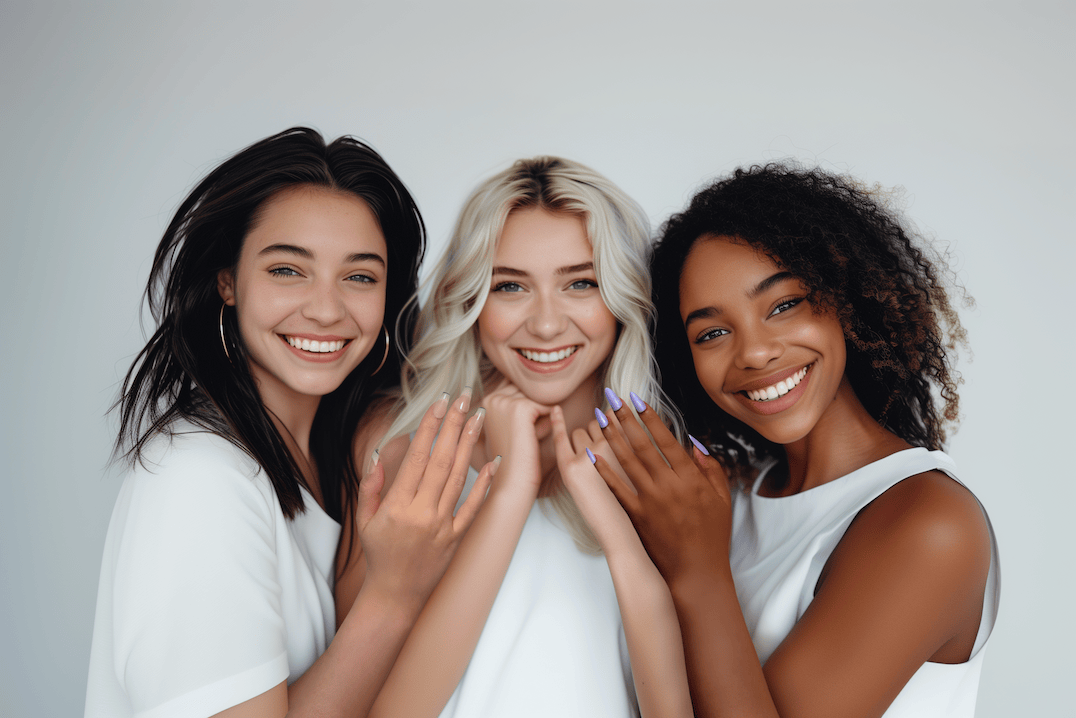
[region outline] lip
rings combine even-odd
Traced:
[[[352,340],[344,337],[333,335],[291,334],[286,335],[278,334],[284,346],[296,356],[305,361],[315,363],[330,363],[340,358],[347,352]],[[344,341],[345,343],[341,348],[334,352],[328,353],[317,353],[300,350],[288,343],[286,336],[314,341]]]
[[[811,366],[813,362],[807,364],[795,366],[786,370],[781,371],[767,377],[741,385],[727,393],[733,393],[744,392],[762,389],[776,384],[794,375],[806,367]]]
[[[799,366],[789,371],[779,372],[765,379],[747,384],[742,388],[732,393],[736,400],[756,414],[766,416],[776,414],[786,410],[794,405],[806,390],[812,376],[815,363],[807,364],[808,369],[802,380],[790,391],[778,398],[763,402],[755,401],[747,397],[744,392],[759,389],[770,386],[789,377],[802,370],[805,366]]]
[[[546,348],[524,347],[513,348],[513,352],[525,368],[535,373],[546,374],[558,372],[568,367],[579,353],[582,344],[569,344],[553,348]],[[525,350],[533,352],[542,352],[553,353],[576,346],[576,350],[564,359],[554,362],[543,363],[534,361],[525,357],[519,350]]]

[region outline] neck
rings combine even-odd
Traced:
[[[313,420],[320,404],[321,397],[303,395],[274,391],[275,387],[267,382],[257,382],[260,396],[265,407],[273,421],[274,425],[303,475],[312,494],[321,502],[320,489],[309,451],[309,442]]]
[[[788,463],[789,477],[788,484],[777,492],[781,495],[791,495],[827,483],[891,454],[910,447],[908,443],[882,427],[865,409],[845,376],[833,401],[806,437],[785,446]]]
[[[585,428],[594,418],[594,409],[601,405],[601,378],[596,372],[586,380],[568,397],[560,403],[564,416],[569,437],[576,429]],[[553,438],[548,419],[544,419],[538,424],[539,448],[543,483],[539,495],[547,496],[557,492],[562,486],[557,468],[557,463]]]

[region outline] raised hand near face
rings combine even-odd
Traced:
[[[634,488],[627,485],[604,457],[596,454],[595,466],[632,521],[654,563],[671,587],[682,581],[688,581],[699,572],[728,571],[728,556],[731,525],[731,500],[727,476],[717,461],[704,452],[697,442],[691,457],[645,402],[632,393],[631,399],[639,416],[638,420],[615,393],[606,388],[606,395],[620,426],[603,415],[599,417],[604,436]]]
[[[472,450],[481,432],[486,411],[480,409],[468,420],[470,393],[466,391],[450,405],[447,393],[427,411],[418,428],[392,485],[383,499],[379,496],[385,481],[383,464],[376,462],[360,485],[357,516],[358,531],[367,565],[365,584],[406,607],[423,604],[443,574],[462,537],[478,512],[499,462],[492,461],[483,466],[473,487],[458,512],[454,510],[466,480]]]
[[[492,391],[484,396],[480,405],[488,412],[485,424],[485,446],[487,456],[499,455],[504,457],[505,465],[502,475],[507,480],[522,481],[537,494],[542,478],[539,442],[548,436],[550,431],[549,416],[551,407],[536,403],[525,396],[522,391],[508,380],[504,380]]]

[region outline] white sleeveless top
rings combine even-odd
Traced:
[[[955,463],[945,453],[914,447],[891,455],[835,480],[791,496],[772,498],[758,496],[758,489],[767,471],[762,471],[749,493],[734,493],[730,561],[740,604],[761,663],[765,663],[811,603],[820,573],[853,519],[864,507],[902,479],[936,469],[955,479]],[[996,540],[991,526],[991,557],[980,626],[969,661],[959,664],[926,663],[914,674],[884,714],[884,718],[973,717],[985,646],[995,621],[1000,591],[999,560]]]
[[[606,558],[581,552],[553,508],[545,499],[538,499],[532,507],[501,586],[466,671],[441,714],[441,718],[576,718],[627,718],[638,715],[631,672],[621,618]],[[478,474],[472,469],[468,478],[468,491]]]

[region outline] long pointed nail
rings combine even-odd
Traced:
[[[596,420],[599,424],[600,428],[604,429],[609,426],[609,421],[605,414],[599,408],[595,408],[594,411]]]
[[[443,392],[439,400],[434,406],[433,414],[437,419],[441,419],[446,415],[450,396],[447,392]]]
[[[588,446],[585,450],[585,451],[592,464],[596,464],[596,458],[595,456],[589,447]]]
[[[629,397],[634,407],[638,413],[642,413],[646,411],[647,405],[634,391],[629,392]]]
[[[375,449],[371,456],[371,468],[376,467],[379,462],[379,450]]]
[[[461,412],[465,412],[469,409],[472,393],[472,387],[465,386],[459,398],[458,409]]]
[[[502,455],[497,455],[493,461],[490,471],[490,477],[494,476],[499,468],[502,462]]]
[[[485,407],[481,407],[474,413],[474,422],[472,430],[476,433],[480,431],[486,415],[486,411]]]
[[[606,387],[604,391],[606,398],[614,412],[620,410],[623,405],[622,401],[611,388]]]
[[[688,438],[697,449],[703,454],[710,457],[710,453],[705,446],[694,437],[688,433]]]

